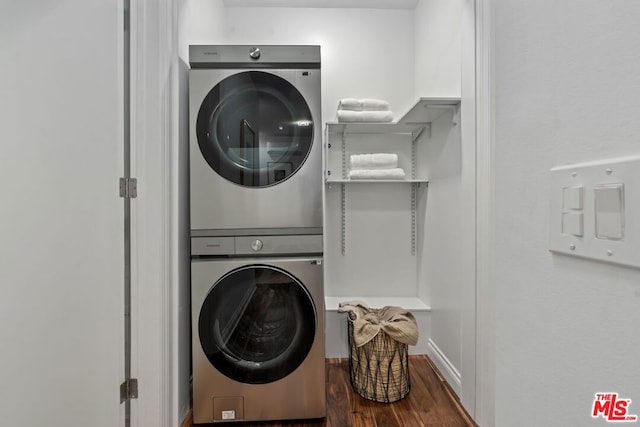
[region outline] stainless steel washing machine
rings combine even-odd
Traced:
[[[303,233],[322,228],[321,100],[320,46],[214,46],[190,45],[189,95],[190,99],[190,197],[192,236],[211,236],[240,234],[248,229],[267,229],[269,234],[291,233],[292,228]]]
[[[315,235],[271,236],[201,237],[192,239],[192,340],[193,374],[193,415],[195,423],[322,418],[326,413],[324,329],[324,301],[322,253],[322,236]]]

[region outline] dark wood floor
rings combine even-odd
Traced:
[[[327,359],[327,417],[323,420],[288,422],[238,423],[222,425],[232,426],[273,427],[420,427],[466,427],[475,425],[461,407],[457,399],[434,369],[429,359],[425,356],[410,356],[411,391],[408,396],[400,401],[388,404],[375,402],[364,399],[352,390],[349,380],[348,363],[346,359]],[[188,421],[182,427],[192,426]],[[213,424],[201,426],[215,426]]]

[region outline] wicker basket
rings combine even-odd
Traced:
[[[410,390],[410,383],[408,357],[408,346],[393,339],[381,330],[372,340],[360,347],[355,346],[353,335],[353,322],[349,317],[348,324],[348,335],[350,351],[349,365],[350,371],[350,382],[355,391],[364,398],[372,401],[388,403],[397,401],[407,396]]]

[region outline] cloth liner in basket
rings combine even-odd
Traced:
[[[381,402],[390,403],[404,398],[410,392],[410,383],[408,359],[408,345],[416,345],[418,340],[418,328],[414,315],[402,307],[386,306],[380,309],[374,309],[359,301],[340,302],[338,311],[348,313],[349,344],[350,350],[349,364],[351,385],[356,392],[366,399]]]

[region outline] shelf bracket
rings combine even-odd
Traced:
[[[459,116],[460,104],[457,104],[453,105],[428,105],[427,107],[431,109],[447,110],[451,110],[453,115],[452,120],[452,124],[453,126],[457,126],[459,122]]]
[[[411,186],[411,255],[415,257],[416,253],[417,227],[416,221],[417,211],[417,189],[418,183],[412,183]]]
[[[341,254],[344,256],[346,253],[346,187],[343,182],[341,185]]]
[[[452,124],[453,126],[457,126],[459,122],[460,110],[460,104],[458,104],[453,107],[453,110],[454,108],[453,115]]]
[[[416,179],[416,174],[417,154],[417,142],[415,138],[413,141],[412,139],[411,152],[411,179]]]
[[[412,142],[415,143],[420,137],[428,126],[429,130],[428,136],[431,138],[431,123],[428,123],[424,125],[426,126],[421,127],[411,134]]]
[[[341,154],[342,160],[342,177],[343,179],[347,179],[346,155],[346,131],[343,131],[342,134]],[[343,189],[344,191],[344,187],[343,185]]]

